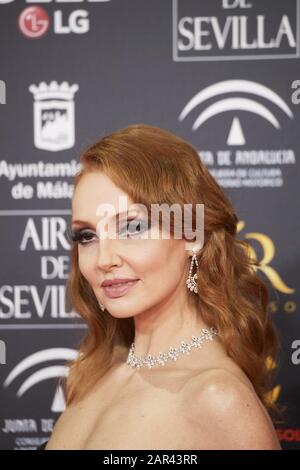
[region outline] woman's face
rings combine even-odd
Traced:
[[[78,230],[81,238],[78,244],[79,269],[92,288],[96,297],[112,315],[119,318],[131,317],[151,309],[155,310],[158,304],[178,299],[178,294],[186,295],[186,287],[185,282],[188,272],[188,253],[186,249],[186,239],[174,239],[171,235],[169,239],[153,238],[140,238],[143,232],[147,231],[147,218],[145,212],[140,211],[137,217],[133,211],[135,222],[133,227],[128,230],[129,214],[127,222],[120,216],[120,228],[116,225],[117,233],[127,234],[127,238],[101,237],[97,224],[104,219],[108,222],[111,218],[107,213],[101,216],[97,215],[97,208],[103,204],[109,204],[115,209],[115,214],[119,213],[120,196],[126,199],[128,209],[133,209],[132,200],[103,173],[99,172],[91,172],[83,176],[75,190],[72,202],[72,228]],[[101,284],[105,279],[123,278],[138,279],[127,291],[124,295],[111,298]],[[80,225],[74,222],[78,220],[88,222]],[[149,235],[151,231],[149,226]]]

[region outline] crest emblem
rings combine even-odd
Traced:
[[[74,95],[78,90],[78,85],[76,84],[69,86],[68,82],[64,82],[59,85],[56,81],[52,81],[48,86],[45,82],[41,82],[38,86],[34,85],[30,85],[29,90],[34,96],[34,144],[37,148],[50,151],[58,151],[68,149],[73,147],[75,142],[75,122],[74,99]]]

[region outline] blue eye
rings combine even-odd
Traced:
[[[80,244],[88,244],[92,239],[95,236],[93,232],[87,230],[83,230],[75,229],[71,232],[71,239],[75,242],[79,241],[77,242]]]
[[[131,219],[120,228],[120,234],[126,234],[130,237],[138,236],[143,232],[148,229],[148,225],[146,221],[140,220]],[[87,229],[72,229],[70,235],[73,242],[77,242],[82,245],[87,245],[93,241],[94,237],[98,237],[95,233]]]
[[[125,224],[123,226],[120,230],[120,233],[124,233],[124,229],[126,229],[125,232],[126,232],[131,236],[139,235],[148,229],[148,225],[145,221],[137,219],[138,220],[132,219]],[[129,231],[127,227],[128,227],[129,225],[130,231]]]

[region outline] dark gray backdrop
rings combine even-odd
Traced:
[[[0,5],[1,97],[0,213],[1,229],[0,335],[1,342],[0,391],[0,449],[31,449],[50,435],[53,424],[64,407],[63,395],[57,384],[58,377],[65,372],[64,361],[75,354],[84,328],[74,313],[65,310],[63,302],[70,247],[66,234],[66,227],[70,220],[70,201],[73,177],[81,151],[105,134],[134,123],[147,123],[169,129],[192,143],[232,200],[241,221],[239,236],[248,240],[264,267],[260,274],[270,286],[272,316],[281,336],[281,359],[277,374],[273,395],[278,402],[287,405],[285,420],[278,428],[282,447],[300,449],[299,365],[300,340],[297,287],[299,274],[299,166],[297,162],[299,150],[300,97],[299,38],[299,3],[295,0],[222,0],[126,0],[62,2],[30,2],[23,0],[1,1]],[[182,116],[185,106],[197,95],[199,101]],[[201,114],[203,123],[196,129],[192,127]]]

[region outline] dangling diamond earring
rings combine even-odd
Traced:
[[[193,248],[193,254],[190,267],[189,274],[189,275],[186,281],[186,284],[189,290],[197,294],[198,293],[197,284],[197,271],[193,276],[192,274],[194,262],[195,260],[196,266],[196,270],[198,267],[198,263],[196,253]]]
[[[103,312],[105,309],[104,305],[99,301],[98,302],[100,307]]]

